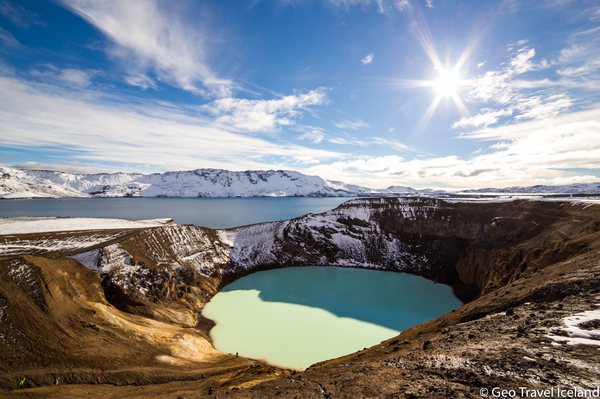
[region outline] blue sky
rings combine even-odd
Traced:
[[[0,165],[84,173],[130,171],[146,173],[203,168],[221,168],[230,170],[287,169],[376,188],[398,185],[417,187],[499,187],[540,184],[563,184],[600,181],[600,6],[596,0],[505,0],[471,1],[447,0],[248,0],[238,1],[76,0],[38,1],[0,1]]]

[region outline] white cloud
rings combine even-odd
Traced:
[[[520,52],[511,60],[510,64],[514,72],[517,74],[523,73],[528,71],[534,69],[534,64],[530,61],[535,55],[535,49],[530,49],[526,47],[518,51]]]
[[[22,81],[12,77],[0,76],[0,141],[0,146],[14,148],[41,149],[48,154],[58,151],[63,158],[67,156],[79,162],[126,165],[151,164],[154,168],[181,169],[212,167],[234,170],[259,169],[325,162],[343,158],[347,154],[305,147],[280,140],[276,143],[262,139],[238,134],[215,123],[211,120],[186,113],[175,105],[125,105],[121,102],[113,103],[103,99],[103,93],[87,89],[81,90],[63,88],[49,84],[38,84]]]
[[[146,71],[151,70],[163,82],[197,94],[211,94],[221,96],[230,95],[233,84],[230,80],[219,78],[208,65],[211,57],[208,41],[209,33],[200,32],[198,24],[184,23],[185,17],[176,13],[180,7],[169,6],[156,0],[62,0],[67,7],[100,30],[117,45],[110,51],[112,56],[122,59],[129,76],[146,75]],[[136,80],[131,81],[138,86]]]
[[[241,131],[256,132],[274,132],[281,126],[292,125],[296,122],[293,118],[300,115],[301,111],[312,105],[320,105],[327,102],[327,96],[324,88],[320,88],[304,94],[286,96],[280,99],[268,100],[253,100],[234,98],[221,98],[200,108],[215,115],[217,122]]]
[[[59,69],[52,65],[46,65],[47,70],[43,71],[35,70],[30,71],[31,75],[43,81],[51,83],[60,82],[64,84],[80,87],[87,87],[91,85],[91,78],[98,73],[97,71],[66,68],[64,69]]]
[[[498,142],[490,146],[490,149],[505,149],[510,147],[510,142],[500,141],[502,142]]]
[[[78,161],[68,161],[64,162],[59,162],[48,164],[49,163],[29,162],[13,165],[12,167],[21,169],[34,170],[46,170],[82,174],[90,174],[106,172],[110,168],[104,167],[96,167],[90,166]]]
[[[575,58],[576,59],[580,57],[583,54],[587,53],[586,46],[582,45],[576,43],[567,48],[561,50],[560,54],[559,61],[564,63],[569,62]]]
[[[372,63],[374,54],[372,53],[370,53],[362,59],[361,60],[362,64],[365,65]]]
[[[472,117],[463,117],[452,125],[452,128],[480,127],[482,126],[486,127],[493,124],[497,122],[499,117],[512,115],[513,111],[512,109],[500,110],[495,111],[487,108],[483,108],[479,114]]]
[[[566,114],[550,119],[529,121],[501,127],[482,129],[476,132],[462,134],[464,138],[498,141],[488,148],[493,151],[487,155],[477,151],[467,157],[462,159],[457,156],[435,157],[424,159],[406,159],[399,157],[387,156],[370,158],[346,159],[311,167],[310,171],[321,175],[344,180],[344,176],[351,177],[355,182],[381,188],[393,184],[410,185],[414,186],[431,185],[490,187],[542,184],[563,184],[596,181],[600,179],[587,173],[574,174],[571,169],[588,169],[592,170],[600,168],[600,108],[588,111]]]
[[[327,141],[334,144],[346,145],[350,145],[365,146],[372,144],[372,143],[355,139],[354,138],[332,137],[333,138],[328,138]]]
[[[515,106],[523,112],[515,117],[516,120],[529,119],[535,118],[536,119],[542,119],[557,116],[558,114],[571,108],[573,104],[572,100],[567,96],[563,94],[549,95],[543,102],[541,96],[532,96],[522,100]]]
[[[386,139],[377,137],[373,137],[373,142],[376,144],[384,145],[397,151],[405,152],[406,151],[412,151],[411,147],[408,146],[396,140],[390,139]]]
[[[319,143],[325,138],[325,134],[322,129],[315,127],[308,127],[304,128],[306,129],[305,133],[298,137],[299,139],[304,140],[304,139],[312,141],[314,143]]]
[[[474,80],[469,95],[471,100],[480,100],[486,103],[495,103],[504,107],[508,105],[512,113],[514,120],[519,121],[526,119],[540,119],[553,117],[574,107],[574,102],[568,94],[560,90],[578,88],[582,88],[582,83],[573,81],[528,80],[521,80],[516,78],[526,72],[546,69],[557,64],[545,61],[533,62],[535,51],[527,47],[523,47],[517,51],[507,64],[502,69],[489,71],[481,77]],[[465,117],[453,124],[453,128],[470,126],[475,127],[487,126],[496,123],[499,116],[508,116],[508,110],[493,110],[482,108],[480,113],[473,117]],[[576,51],[572,49],[567,51],[563,51],[561,57]],[[589,90],[595,87],[587,81]],[[537,90],[533,94],[531,90]]]
[[[592,75],[594,72],[598,72],[600,69],[600,58],[596,58],[588,61],[583,65],[578,67],[564,67],[557,71],[557,73],[563,76],[570,77],[580,77]]]
[[[16,48],[21,47],[21,45],[14,37],[11,32],[9,32],[1,28],[0,29],[0,43],[7,47],[12,47]]]
[[[85,87],[90,85],[91,74],[89,72],[77,69],[64,69],[60,72],[59,79],[68,82],[81,87]]]
[[[477,64],[477,68],[480,68],[485,65],[487,61],[484,61],[484,62]]]
[[[488,71],[484,76],[475,80],[473,89],[470,94],[473,98],[477,98],[485,102],[487,102],[494,98],[498,98],[498,102],[503,103],[507,103],[511,101],[503,100],[503,92],[509,90],[509,81],[512,77],[512,73],[504,73],[500,71]]]
[[[433,0],[426,0],[426,6],[431,9],[432,8],[434,7],[433,2]]]
[[[522,47],[511,59],[508,66],[500,70],[495,70],[489,71],[482,77],[474,80],[474,88],[470,94],[472,97],[480,99],[486,102],[492,100],[502,104],[506,104],[514,102],[515,98],[514,88],[512,82],[515,77],[528,71],[544,69],[549,67],[550,65],[547,61],[543,60],[539,63],[532,62],[532,59],[535,55],[535,50],[527,47]]]
[[[523,46],[528,43],[528,40],[526,39],[511,43],[510,42],[507,46],[507,49],[508,51],[512,51],[514,47],[519,47]]]
[[[395,0],[394,3],[395,6],[398,11],[401,12],[405,10],[410,9],[411,6],[409,0]]]
[[[357,130],[370,127],[368,123],[360,119],[354,122],[345,120],[341,122],[332,122],[337,128],[342,129],[348,129]]]
[[[154,80],[143,74],[136,74],[134,75],[124,76],[124,81],[130,85],[134,86],[138,86],[144,90],[151,88],[156,89],[156,84]]]

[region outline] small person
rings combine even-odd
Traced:
[[[205,378],[204,373],[201,374],[201,375],[202,380],[203,379]]]
[[[100,384],[100,376],[97,376],[97,383]]]
[[[55,380],[55,385],[59,385],[59,380],[61,379],[57,377]]]
[[[22,378],[19,383],[19,387],[22,388],[23,388],[23,386],[26,380],[25,378]]]
[[[236,359],[238,356],[238,352],[236,352]]]

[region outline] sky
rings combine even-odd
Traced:
[[[232,170],[291,170],[373,188],[395,186],[455,188],[499,187],[600,182],[600,5],[597,0],[291,0],[173,1],[151,0],[0,0],[0,165],[28,169],[47,169],[78,173],[121,172],[161,173],[167,171],[213,168]]]

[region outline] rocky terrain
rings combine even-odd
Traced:
[[[326,213],[220,231],[194,226],[167,225],[111,231],[98,230],[4,234],[0,233],[0,395],[21,394],[25,397],[139,397],[349,397],[480,397],[479,389],[542,389],[546,388],[595,389],[600,382],[600,310],[600,205],[580,202],[520,201],[472,202],[419,198],[354,199]],[[200,308],[225,284],[254,271],[283,267],[329,265],[383,269],[413,273],[449,285],[466,304],[458,310],[404,332],[397,337],[360,352],[314,365],[306,371],[281,370],[258,361],[219,353],[212,348],[209,332],[213,323],[199,315]],[[27,385],[19,391],[15,384],[24,377]],[[42,235],[46,246],[35,245]]]

